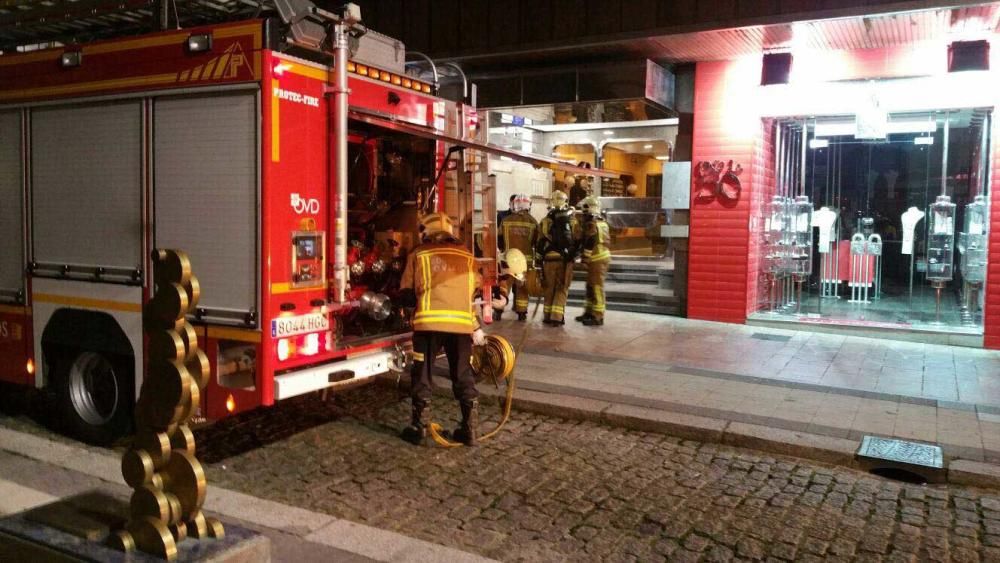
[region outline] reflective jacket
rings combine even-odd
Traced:
[[[610,229],[608,223],[602,219],[598,218],[593,218],[589,220],[585,220],[583,228],[583,243],[582,260],[586,263],[597,263],[610,261],[611,255],[609,247],[610,241]]]
[[[520,250],[525,256],[531,268],[533,260],[533,251],[538,235],[538,222],[528,211],[522,211],[506,216],[500,224],[501,240],[501,249],[505,252],[512,248]]]
[[[407,262],[400,285],[401,289],[412,289],[416,297],[416,309],[413,321],[413,331],[426,331],[471,334],[479,325],[473,310],[473,296],[476,289],[475,265],[473,255],[457,242],[434,242],[419,245],[408,255]]]

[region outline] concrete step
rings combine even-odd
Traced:
[[[638,303],[626,303],[608,302],[606,305],[607,310],[661,315],[672,316],[683,316],[683,310],[679,303],[669,306],[653,305]],[[571,306],[584,307],[584,300],[571,297],[566,303]]]
[[[657,272],[633,271],[609,271],[606,278],[606,283],[634,283],[647,284],[651,286],[658,285],[660,278]],[[586,270],[579,269],[574,271],[574,280],[585,281],[587,276]]]
[[[605,285],[605,297],[607,302],[634,303],[669,306],[678,303],[679,299],[674,295],[672,290],[662,289],[644,284],[632,284],[620,283]],[[585,299],[585,282],[574,281],[571,285],[569,293],[570,298]]]

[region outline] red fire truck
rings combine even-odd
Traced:
[[[401,44],[370,32],[370,45],[348,60],[350,36],[359,34],[358,16],[348,8],[342,15],[312,14],[334,33],[311,46],[325,65],[285,53],[299,42],[286,36],[280,20],[250,20],[0,56],[0,381],[53,391],[69,433],[90,441],[107,442],[128,430],[144,367],[143,306],[152,295],[150,252],[155,248],[177,248],[188,252],[203,293],[192,323],[211,364],[212,377],[201,403],[201,415],[211,420],[312,391],[351,385],[405,365],[409,334],[406,315],[391,305],[405,254],[415,243],[419,212],[444,209],[462,224],[465,241],[480,240],[486,284],[493,278],[490,192],[468,180],[483,171],[485,152],[587,175],[595,172],[476,142],[477,116],[470,105],[437,97],[434,84],[406,75]]]

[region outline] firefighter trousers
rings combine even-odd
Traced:
[[[529,296],[524,286],[523,285],[519,287],[513,287],[512,290],[514,294],[514,303],[513,310],[517,313],[527,313],[529,304]]]
[[[573,275],[573,263],[558,259],[556,260],[546,260],[543,265],[544,313],[544,318],[551,321],[560,322],[564,321],[565,308]]]
[[[424,331],[414,331],[413,336],[413,363],[411,371],[411,399],[415,401],[420,400],[426,402],[432,398],[432,374],[437,353],[443,348],[448,359],[449,371],[454,397],[461,402],[470,401],[479,397],[470,363],[472,340],[470,334]]]
[[[586,295],[585,310],[585,314],[602,321],[606,309],[604,285],[609,266],[609,262],[605,260],[587,263]]]

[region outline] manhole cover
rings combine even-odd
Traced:
[[[762,340],[782,342],[787,342],[791,340],[791,336],[787,335],[781,335],[762,333],[752,333],[751,338]]]
[[[927,481],[936,482],[943,481],[945,476],[942,449],[936,445],[870,436],[864,436],[857,454],[861,464],[870,471],[877,472],[884,472],[888,470],[900,470],[913,473],[922,477]]]

